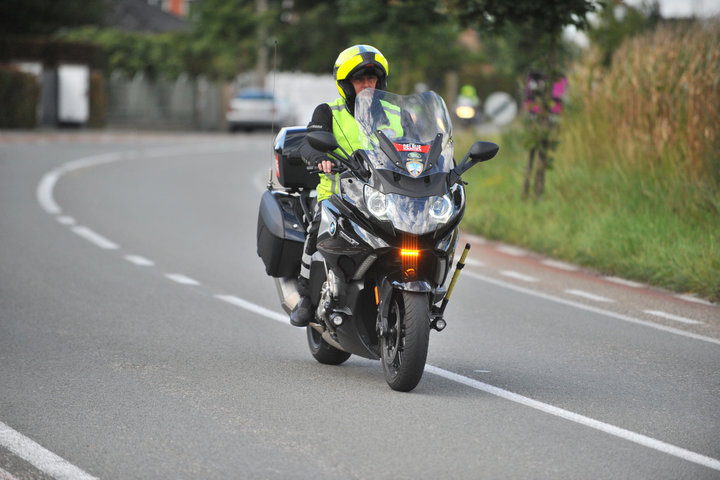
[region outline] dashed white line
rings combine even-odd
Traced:
[[[503,270],[498,273],[504,276],[527,282],[537,282],[538,280],[537,278],[520,273],[515,271],[507,270]]]
[[[617,277],[611,276],[605,276],[604,279],[611,282],[622,285],[630,287],[637,288],[645,287],[646,285],[641,283],[632,281]]]
[[[185,285],[196,286],[200,285],[200,283],[193,279],[182,274],[173,273],[165,274],[165,277],[177,283]]]
[[[57,479],[78,480],[92,480],[96,478],[75,466],[26,437],[0,421],[0,445],[19,457],[25,460],[40,470]]]
[[[500,287],[505,288],[528,295],[568,306],[630,323],[640,325],[684,337],[713,344],[720,345],[720,340],[671,327],[610,311],[541,292],[485,275],[469,270],[465,275]]]
[[[478,244],[487,244],[487,240],[484,238],[476,235],[470,234],[465,234],[466,238],[471,241]]]
[[[599,302],[614,303],[612,299],[581,290],[569,289],[564,291],[569,294],[582,297],[591,300]]]
[[[511,401],[578,423],[636,443],[716,470],[720,470],[720,461],[667,443],[547,404],[427,364],[425,370],[430,373]],[[0,421],[0,444],[17,455],[25,459],[42,470],[58,478],[92,479],[93,477],[11,429]],[[650,326],[689,337],[719,343],[713,339],[657,325],[542,294],[495,280],[491,282],[541,297],[636,323]],[[288,317],[237,297],[229,295],[215,295],[218,299],[284,323],[289,323]],[[58,172],[57,177],[47,176],[38,188],[38,197],[43,208],[50,213],[60,213],[60,209],[52,198],[52,190],[55,182],[62,172]],[[85,227],[74,227],[73,231],[101,247],[109,249],[120,248],[114,243]],[[189,285],[199,285],[198,281],[181,274],[165,274],[166,277],[178,283]],[[577,295],[597,301],[612,302],[613,300],[580,290],[565,290],[569,294]],[[527,251],[514,247],[498,247],[499,251],[516,256],[526,255]],[[503,271],[504,275],[531,281],[538,280],[513,271]],[[684,299],[701,303],[709,303],[692,297]],[[86,162],[84,166],[81,161],[72,167],[88,166],[91,162]],[[103,163],[114,160],[109,158],[102,161],[92,160],[96,163]],[[488,281],[485,276],[471,275]],[[125,256],[130,261],[128,257],[143,258],[135,256]]]
[[[527,250],[512,246],[506,245],[503,245],[496,247],[496,250],[509,255],[514,256],[525,256],[528,254]]]
[[[545,265],[550,267],[567,271],[578,271],[580,268],[574,265],[556,260],[550,259],[544,259],[541,263]]]
[[[125,255],[125,259],[130,262],[136,265],[141,266],[154,266],[155,264],[153,261],[141,256],[137,255]]]
[[[69,216],[58,216],[56,218],[58,222],[64,225],[73,225],[76,223],[74,218],[73,218]]]
[[[672,314],[661,311],[653,310],[644,310],[645,313],[656,316],[679,322],[687,324],[702,324],[703,322]]]
[[[50,214],[60,214],[61,210],[55,201],[53,195],[54,186],[60,177],[66,173],[77,169],[116,161],[123,158],[121,153],[117,152],[104,154],[83,158],[69,162],[53,170],[45,175],[39,184],[36,190],[36,198],[43,209]]]
[[[72,231],[82,237],[99,247],[105,249],[118,249],[119,247],[117,244],[95,232],[87,227],[81,226],[77,226],[73,228],[72,227]]]
[[[0,480],[18,480],[17,477],[16,477],[12,475],[1,467],[0,468]]]
[[[476,267],[482,267],[486,265],[482,262],[471,258],[466,258],[465,263],[468,265]]]
[[[259,314],[282,323],[289,324],[289,317],[253,303],[232,295],[215,295],[216,298],[239,307]]]
[[[686,301],[705,305],[711,306],[715,305],[713,303],[703,299],[690,295],[675,295],[675,297]]]

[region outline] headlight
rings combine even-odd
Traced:
[[[388,209],[388,205],[386,195],[365,184],[365,201],[368,211],[373,215],[379,219],[384,220],[386,219]]]
[[[452,202],[448,195],[440,197],[435,197],[431,205],[429,212],[430,216],[435,219],[440,223],[443,223],[448,221],[452,213]]]
[[[456,114],[459,118],[464,119],[469,119],[474,117],[475,115],[475,109],[471,106],[458,106],[456,109]]]
[[[364,189],[364,205],[371,216],[381,221],[390,221],[394,229],[414,235],[423,235],[433,231],[450,221],[457,212],[450,195],[422,197],[414,197],[391,193],[385,194],[365,184]]]

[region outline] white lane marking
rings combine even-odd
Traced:
[[[688,324],[702,324],[703,322],[698,321],[690,319],[685,317],[679,316],[661,311],[651,310],[644,310],[644,312],[652,315],[672,320]]]
[[[431,365],[426,365],[425,370],[427,372],[507,400],[568,420],[646,447],[700,465],[716,470],[720,470],[720,460],[715,459],[656,439],[606,423],[551,405],[463,376]]]
[[[466,258],[465,263],[468,265],[476,267],[482,267],[486,265],[482,262],[471,258]]]
[[[516,279],[527,282],[537,282],[538,280],[537,278],[530,276],[514,271],[507,270],[503,270],[498,273],[504,276]]]
[[[166,273],[165,277],[177,283],[185,285],[197,286],[201,284],[193,279],[182,274],[174,273]]]
[[[229,295],[215,295],[216,298],[239,307],[267,317],[285,324],[289,324],[289,317],[268,309],[235,296]]]
[[[141,256],[137,255],[125,255],[125,259],[130,262],[136,265],[141,266],[154,266],[155,264],[153,261]]]
[[[569,294],[582,297],[594,301],[610,303],[615,303],[612,299],[591,293],[580,290],[568,289],[564,291]]]
[[[710,306],[714,306],[715,304],[706,300],[690,295],[675,295],[675,297],[686,301],[701,304]]]
[[[646,285],[641,283],[632,281],[617,277],[611,276],[605,276],[604,279],[611,282],[630,287],[637,288],[645,287]]]
[[[77,226],[71,229],[75,233],[101,248],[106,249],[118,249],[119,247],[117,244],[95,232],[87,227],[81,226]]]
[[[424,371],[442,377],[446,379],[531,408],[571,421],[664,453],[716,470],[720,470],[720,461],[662,441],[606,423],[505,390],[443,369],[426,363]],[[288,317],[277,313],[266,308],[232,295],[215,295],[216,298],[283,323],[289,323]],[[476,370],[477,373],[490,373],[483,370]]]
[[[509,255],[514,256],[525,256],[528,254],[527,250],[512,246],[506,245],[503,245],[496,247],[496,250]]]
[[[565,419],[579,423],[639,444],[720,471],[720,461],[657,440],[540,402],[427,364],[425,370],[432,374],[438,375],[448,379]],[[14,450],[7,443],[7,431],[1,428],[6,426],[0,422],[0,439],[5,447],[34,464],[43,463],[39,458],[50,458],[52,464],[41,469],[58,478],[94,478],[14,431],[22,439],[28,440],[32,450],[40,449],[42,453],[32,452],[29,459]],[[713,339],[668,328],[568,301],[512,285],[469,272],[471,276],[499,285],[539,297],[613,317],[694,338],[719,343]],[[215,295],[218,299],[263,315],[283,323],[288,323],[287,317],[236,297],[225,295]],[[51,181],[49,186],[43,181],[38,188],[38,199],[48,213],[60,213],[59,209],[52,199],[52,189],[57,179],[50,176]],[[63,471],[56,471],[59,464],[63,470],[69,468],[74,469],[68,477]],[[170,279],[184,277],[181,284],[188,280],[198,283],[184,276],[166,275]]]
[[[550,267],[567,271],[578,271],[580,268],[574,265],[556,260],[550,259],[544,259],[541,263],[545,265]]]
[[[54,200],[53,195],[53,190],[55,185],[61,174],[58,170],[53,170],[44,175],[36,190],[36,196],[39,203],[46,212],[50,214],[57,214],[61,213],[61,209]]]
[[[592,306],[547,294],[514,284],[490,277],[471,271],[467,271],[466,275],[481,281],[539,298],[572,307],[613,318],[630,323],[644,326],[681,336],[714,344],[720,345],[720,340],[713,338],[689,332],[624,315]]]
[[[108,163],[114,162],[123,158],[122,154],[118,152],[114,152],[83,158],[69,162],[45,174],[38,186],[36,190],[36,198],[43,209],[50,214],[61,214],[61,209],[55,201],[53,196],[53,192],[55,185],[60,177],[66,173],[78,169]]]
[[[480,244],[487,244],[487,240],[484,238],[476,235],[470,234],[464,234],[465,237],[469,240],[475,243]]]
[[[45,473],[59,480],[91,480],[96,478],[75,466],[16,431],[2,422],[0,422],[0,445]]]
[[[56,215],[61,213],[61,209],[54,199],[53,192],[55,185],[61,176],[71,171],[83,168],[110,163],[120,160],[140,158],[143,154],[147,158],[156,158],[166,156],[172,156],[202,153],[225,153],[242,151],[243,146],[235,142],[231,143],[203,144],[194,146],[190,145],[151,148],[139,151],[132,150],[120,152],[111,152],[78,159],[67,163],[46,173],[40,181],[36,190],[36,197],[39,204],[47,213]]]
[[[1,467],[0,468],[0,480],[19,480],[15,477]]]
[[[64,225],[73,225],[76,223],[75,219],[69,216],[58,216],[56,218],[58,222]]]

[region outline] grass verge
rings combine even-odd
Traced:
[[[528,152],[521,145],[522,132],[516,128],[493,140],[502,146],[498,157],[468,173],[468,205],[464,227],[472,232],[518,245],[598,271],[720,301],[720,108],[720,22],[696,23],[682,29],[662,27],[649,35],[632,39],[616,52],[611,69],[602,69],[590,53],[569,75],[573,98],[562,119],[559,148],[554,154],[554,169],[547,173],[545,193],[541,200],[521,199],[523,174]],[[458,154],[464,153],[475,138],[466,133],[456,135]]]
[[[624,171],[606,167],[595,168],[581,163],[563,165],[562,155],[558,155],[555,163],[557,167],[548,174],[545,197],[538,201],[521,199],[523,176],[527,155],[510,133],[495,139],[502,147],[496,158],[473,169],[464,177],[469,183],[467,190],[468,205],[463,227],[467,230],[489,238],[508,242],[561,259],[598,270],[602,273],[640,281],[682,292],[690,292],[716,301],[720,300],[720,214],[720,200],[713,193],[674,175],[646,174],[630,175]],[[458,142],[458,152],[465,151],[472,138],[461,135]]]

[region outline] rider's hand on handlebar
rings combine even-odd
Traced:
[[[324,173],[331,173],[334,166],[335,166],[334,162],[333,162],[329,160],[324,160],[317,163],[317,169]]]

